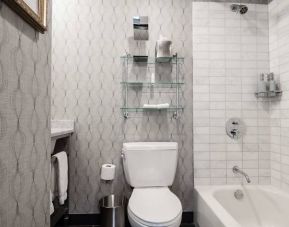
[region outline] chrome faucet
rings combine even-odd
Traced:
[[[233,173],[238,174],[244,176],[247,182],[247,183],[251,183],[251,181],[248,175],[249,174],[247,174],[243,171],[237,166],[234,166],[233,169]]]

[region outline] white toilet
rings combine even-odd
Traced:
[[[178,147],[177,143],[165,142],[139,142],[135,143],[124,143],[122,153],[125,175],[127,182],[134,188],[128,204],[128,217],[132,227],[179,227],[181,223],[182,213],[182,206],[180,201],[177,196],[170,191],[168,187],[172,185],[175,175],[177,166],[178,154]]]

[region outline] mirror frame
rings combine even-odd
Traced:
[[[36,0],[34,1],[38,1],[39,8],[38,12],[36,12],[32,9],[29,6],[25,1],[26,0],[3,0],[8,6],[18,14],[28,23],[35,29],[40,32],[43,33],[47,30],[47,1],[49,0]]]

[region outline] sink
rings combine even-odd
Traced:
[[[65,135],[70,134],[74,132],[74,121],[72,120],[52,120],[51,123],[51,138],[56,137],[63,136],[67,136]]]
[[[70,134],[74,132],[73,128],[51,128],[51,138],[56,137],[63,136],[67,136],[65,135]]]
[[[68,137],[74,132],[74,120],[51,120],[51,153],[53,153],[56,141],[56,140],[61,138]]]

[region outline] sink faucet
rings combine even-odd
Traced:
[[[237,166],[234,166],[233,169],[233,173],[238,174],[244,176],[247,182],[247,183],[251,183],[251,181],[248,175],[249,174],[247,174],[243,171]]]

